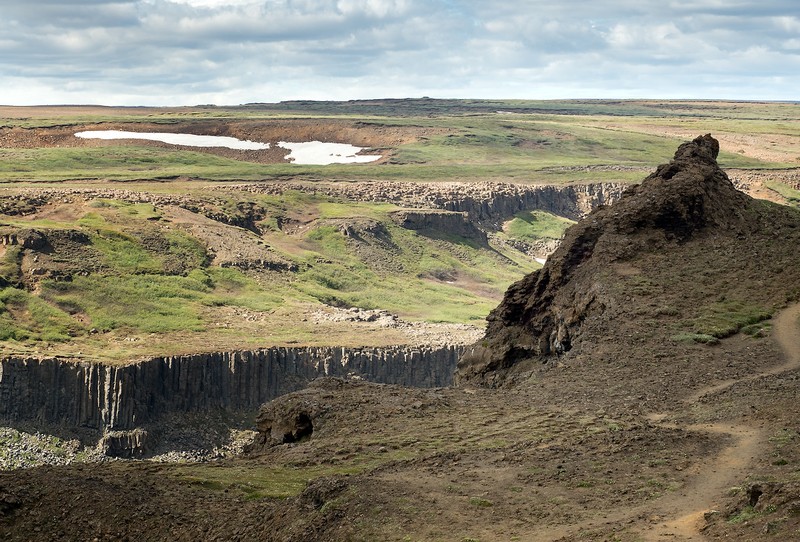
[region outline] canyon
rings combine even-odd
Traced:
[[[80,116],[60,118],[73,109],[6,109],[0,138],[0,429],[0,536],[10,540],[353,540],[523,541],[546,542],[797,538],[800,496],[798,430],[798,235],[796,146],[789,135],[797,107],[788,104],[583,102],[558,108],[510,103],[464,104],[414,101],[167,109],[80,109]],[[176,132],[270,142],[267,150],[188,149],[165,142],[80,140],[74,132],[97,129]],[[332,166],[287,165],[278,141],[347,141],[383,155],[372,164]],[[677,126],[725,131],[680,144],[668,135]],[[296,108],[334,106],[325,116]],[[754,134],[739,148],[737,130]]]

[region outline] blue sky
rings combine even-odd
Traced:
[[[796,0],[754,1],[720,0],[612,0],[543,2],[534,0],[153,0],[0,0],[0,103],[15,105],[50,104],[159,105],[232,104],[300,99],[350,99],[386,97],[497,98],[688,98],[768,100],[800,100],[800,5]]]

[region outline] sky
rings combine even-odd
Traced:
[[[333,100],[406,97],[528,99],[605,98],[800,100],[800,3],[796,0],[590,0],[95,0],[0,0],[0,104],[222,105],[302,99]]]

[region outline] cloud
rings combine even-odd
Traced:
[[[619,0],[545,2],[538,0],[153,0],[46,0],[0,6],[3,34],[0,38],[0,73],[4,74],[3,102],[24,104],[35,103],[92,102],[133,105],[252,102],[302,98],[333,99],[412,96],[533,98],[588,97],[666,97],[795,99],[800,76],[800,24],[794,0],[739,1],[735,0],[645,0],[635,3]]]

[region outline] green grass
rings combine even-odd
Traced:
[[[22,256],[22,251],[20,246],[8,246],[5,253],[0,260],[0,286],[11,284],[16,284],[20,279],[20,263]]]
[[[21,341],[54,342],[66,341],[83,331],[82,326],[65,312],[53,306],[42,299],[25,291],[14,288],[2,288],[0,292],[0,341]]]
[[[111,200],[95,200],[89,205],[99,211],[87,213],[77,221],[77,225],[88,231],[92,248],[101,254],[104,266],[118,273],[154,273],[171,272],[177,269],[189,269],[202,266],[208,258],[204,247],[199,241],[183,231],[176,229],[165,230],[157,227],[148,222],[160,219],[162,215],[150,204],[133,204]],[[145,246],[145,238],[157,246],[149,248]]]
[[[800,190],[797,190],[781,182],[775,181],[768,181],[764,183],[767,188],[774,191],[786,199],[786,200],[793,205],[800,205]]]
[[[384,226],[388,239],[380,238],[389,248],[363,234],[363,242],[352,243],[334,226],[322,225],[309,231],[306,238],[312,251],[308,268],[299,275],[298,288],[306,294],[327,304],[368,309],[381,308],[415,319],[446,322],[481,321],[494,306],[507,285],[523,272],[532,270],[536,265],[530,262],[527,269],[519,269],[500,256],[474,245],[465,239],[434,240],[386,222]]]
[[[91,326],[101,331],[123,328],[144,333],[159,333],[181,330],[199,331],[204,328],[196,307],[209,291],[208,287],[193,278],[142,274],[114,276],[91,275],[87,277],[75,277],[72,282],[44,281],[43,286],[43,296],[58,306],[67,308],[71,312],[86,314],[91,322]]]
[[[381,220],[386,220],[389,212],[397,210],[397,206],[393,204],[385,203],[335,202],[328,201],[317,204],[321,219],[329,219],[363,217]]]
[[[102,198],[98,198],[91,203],[90,207],[101,209],[105,208],[116,209],[120,211],[124,215],[131,218],[136,218],[148,220],[158,219],[162,216],[152,204],[146,203],[132,203],[116,200]]]
[[[571,220],[542,211],[525,211],[516,215],[505,227],[506,234],[512,238],[530,241],[534,241],[542,238],[549,239],[560,239],[567,228],[575,222]]]
[[[283,296],[262,288],[252,279],[235,269],[205,268],[207,257],[204,246],[185,232],[173,229],[162,231],[153,226],[145,230],[140,229],[149,221],[161,216],[150,204],[131,204],[110,200],[97,200],[90,205],[97,211],[86,214],[75,224],[89,233],[91,250],[98,255],[102,267],[91,274],[73,276],[70,281],[43,280],[40,297],[19,291],[12,299],[16,313],[30,315],[28,324],[18,318],[16,324],[12,325],[9,311],[5,312],[4,335],[19,340],[65,340],[70,336],[87,329],[106,331],[121,329],[139,333],[165,333],[175,331],[203,331],[207,325],[200,316],[205,306],[241,306],[256,310],[271,310],[283,302]],[[13,276],[19,269],[18,247],[10,247],[6,253],[2,267],[5,277]],[[147,237],[163,240],[154,247],[146,247],[143,240]],[[81,327],[71,315],[89,323]],[[54,312],[48,316],[42,312],[46,306]],[[176,274],[182,268],[185,274]]]
[[[9,181],[18,180],[39,180],[86,179],[101,178],[114,180],[137,179],[153,179],[184,176],[192,176],[210,178],[225,178],[231,174],[246,177],[261,176],[262,165],[238,161],[200,152],[131,145],[98,147],[70,148],[0,149],[0,179]]]
[[[469,504],[477,507],[482,508],[492,507],[494,503],[487,499],[479,497],[471,497],[469,500]]]
[[[575,101],[419,101],[348,104],[303,102],[234,108],[154,109],[127,115],[121,112],[50,119],[0,119],[0,125],[19,126],[79,125],[86,122],[155,122],[163,124],[189,123],[204,119],[214,120],[283,119],[288,115],[304,118],[351,120],[375,125],[427,127],[433,131],[418,141],[394,147],[389,164],[307,166],[288,164],[260,164],[235,160],[200,151],[123,143],[96,147],[0,149],[0,181],[47,181],[69,179],[137,180],[188,177],[216,180],[232,179],[253,180],[301,176],[312,178],[409,180],[455,180],[514,179],[518,181],[559,182],[594,180],[637,181],[641,174],[623,171],[552,171],[552,168],[597,165],[653,166],[667,161],[673,154],[678,138],[647,133],[641,125],[673,127],[676,117],[681,119],[681,127],[698,133],[713,132],[758,134],[766,138],[771,134],[795,135],[799,108],[778,104],[771,107],[754,105],[682,103]],[[798,163],[776,164],[745,157],[733,149],[722,149],[719,162],[725,167],[788,167]],[[498,110],[517,111],[513,115],[497,114]],[[414,117],[414,112],[426,112],[422,117]]]
[[[767,507],[762,511],[757,510],[748,505],[744,507],[740,510],[734,513],[727,519],[730,524],[740,524],[754,520],[758,520],[767,515],[774,513],[778,509],[774,507]]]
[[[74,228],[87,234],[89,243],[79,243],[45,258],[39,265],[60,266],[65,271],[54,278],[42,277],[35,293],[10,288],[2,316],[2,337],[32,346],[41,341],[92,344],[100,357],[113,354],[101,345],[105,332],[118,332],[112,336],[182,333],[205,334],[211,338],[245,341],[250,344],[274,340],[309,341],[314,331],[294,322],[293,308],[305,303],[324,303],[338,306],[385,309],[413,320],[481,323],[510,283],[536,265],[522,258],[512,260],[471,240],[448,235],[424,236],[397,226],[388,215],[396,206],[371,203],[347,203],[325,196],[291,191],[278,195],[260,195],[238,199],[225,192],[197,196],[210,211],[237,220],[250,205],[260,206],[266,215],[262,222],[277,226],[264,236],[265,245],[275,245],[277,254],[296,265],[298,270],[285,276],[263,275],[210,265],[211,258],[203,244],[186,230],[172,225],[154,205],[103,198],[94,199],[77,221],[15,219],[6,222],[10,233],[22,227],[36,227],[44,232]],[[278,310],[286,314],[286,324],[258,338],[228,325],[217,327],[216,310],[241,308],[264,315]],[[0,272],[7,285],[18,284],[23,253],[18,246],[8,246],[0,263]],[[277,229],[278,220],[294,216],[318,219],[303,238],[290,236]],[[343,224],[358,231],[355,237],[344,236]]]
[[[111,230],[99,230],[96,234],[91,236],[92,246],[103,254],[105,264],[113,270],[124,273],[158,273],[162,267],[161,263],[154,255],[147,251],[131,236]]]
[[[44,281],[42,298],[70,312],[84,314],[91,323],[91,327],[104,331],[123,329],[141,333],[164,333],[174,331],[204,331],[207,325],[201,318],[202,307],[215,306],[238,306],[263,311],[273,309],[284,301],[282,296],[259,288],[253,280],[234,269],[209,268],[205,270],[194,270],[186,276],[171,276],[148,274],[101,275],[79,276],[68,282]]]
[[[720,339],[727,337],[739,332],[743,328],[771,318],[771,312],[759,306],[740,301],[725,301],[711,304],[702,308],[700,315],[691,322],[693,332],[702,335],[708,335]]]
[[[681,342],[694,343],[710,345],[714,345],[719,343],[719,339],[713,335],[698,333],[683,333],[672,336],[672,339]]]
[[[170,471],[173,476],[190,484],[214,491],[233,491],[248,499],[283,499],[295,496],[301,493],[311,480],[327,476],[357,474],[375,467],[381,461],[365,457],[357,457],[351,460],[338,463],[336,465],[300,467],[276,465],[272,466],[230,463],[206,464],[193,464],[176,467]]]
[[[238,270],[206,267],[204,250],[197,240],[178,230],[171,230],[164,235],[169,241],[169,252],[161,253],[144,246],[137,221],[160,216],[152,207],[144,204],[132,205],[110,200],[98,200],[90,205],[97,211],[82,216],[77,225],[89,231],[92,249],[98,253],[103,266],[103,272],[73,278],[71,282],[43,281],[42,299],[89,322],[86,327],[104,331],[122,329],[140,333],[165,333],[173,331],[201,331],[208,328],[201,316],[204,307],[239,306],[258,311],[271,311],[289,299],[314,299],[336,305],[388,309],[413,318],[453,322],[482,320],[495,303],[506,284],[518,276],[513,269],[496,272],[497,263],[479,249],[465,244],[460,247],[461,259],[455,256],[447,244],[433,241],[389,224],[385,225],[393,239],[401,242],[396,268],[384,272],[364,262],[337,227],[323,224],[307,234],[308,250],[305,265],[293,283],[267,289]],[[337,218],[365,216],[385,218],[392,206],[359,204],[352,206],[316,198],[322,216]],[[486,288],[494,292],[494,298],[476,295],[457,286],[430,279],[431,275],[454,270],[487,282]],[[168,274],[165,260],[170,254],[188,263],[185,276]],[[287,194],[281,203],[286,211],[311,203],[306,196]],[[472,268],[492,269],[491,275],[483,278]],[[387,255],[379,253],[374,257],[380,260]],[[10,273],[16,267],[8,264]]]

